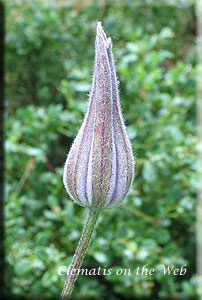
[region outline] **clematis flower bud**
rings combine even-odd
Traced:
[[[128,192],[134,177],[134,160],[131,145],[126,130],[123,119],[119,102],[118,84],[117,82],[115,68],[112,51],[112,43],[111,39],[107,37],[101,25],[101,21],[97,23],[97,32],[95,44],[95,62],[93,79],[88,110],[78,133],[67,157],[64,170],[63,181],[66,189],[73,201],[82,206],[100,208],[110,208],[119,205],[123,200]]]

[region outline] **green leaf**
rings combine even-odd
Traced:
[[[148,161],[145,161],[142,173],[144,179],[149,182],[151,183],[156,181],[157,177],[155,169],[153,165],[150,161],[146,160]]]
[[[32,268],[32,264],[30,260],[26,259],[20,259],[22,260],[17,261],[15,265],[15,271],[18,276],[25,276],[29,274],[30,272],[31,274]]]

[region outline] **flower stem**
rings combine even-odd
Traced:
[[[83,229],[82,234],[77,247],[70,266],[68,270],[68,274],[66,278],[65,282],[61,295],[60,300],[63,300],[70,299],[71,294],[76,280],[79,274],[79,270],[81,266],[86,253],[88,247],[90,243],[93,232],[95,228],[96,223],[100,210],[94,208],[90,208],[89,210],[87,219]]]

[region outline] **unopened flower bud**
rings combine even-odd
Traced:
[[[117,82],[115,68],[112,51],[112,43],[111,39],[107,37],[101,25],[101,21],[97,23],[97,32],[95,44],[95,62],[93,80],[88,110],[81,127],[76,137],[68,155],[65,165],[63,179],[65,187],[71,198],[77,203],[83,206],[91,207],[108,208],[119,205],[123,200],[128,192],[134,177],[134,160],[131,145],[127,135],[123,119],[119,102],[118,84]]]

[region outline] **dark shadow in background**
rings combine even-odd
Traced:
[[[0,270],[1,274],[0,279],[0,298],[2,299],[3,294],[4,278],[3,274],[4,272],[4,249],[3,245],[4,231],[3,222],[4,224],[3,207],[3,196],[4,192],[3,190],[4,162],[3,164],[4,156],[4,136],[3,132],[4,126],[3,127],[4,113],[4,106],[3,102],[4,94],[4,7],[2,3],[0,1],[0,112],[1,110],[0,119],[0,194],[1,192],[0,199]]]

